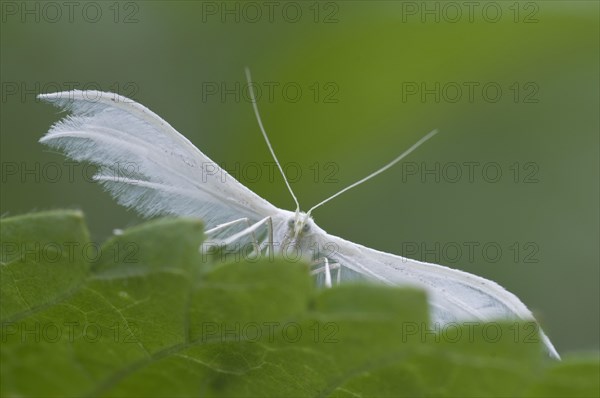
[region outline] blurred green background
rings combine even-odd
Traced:
[[[243,69],[247,64],[263,94],[258,103],[276,152],[291,174],[303,172],[292,184],[304,210],[389,161],[435,127],[442,132],[394,169],[314,211],[315,221],[328,232],[380,250],[452,266],[495,280],[521,298],[534,312],[560,352],[599,348],[599,7],[596,1],[474,2],[471,10],[462,2],[413,2],[373,1],[251,3],[167,1],[129,2],[76,2],[72,9],[41,2],[3,2],[2,6],[1,49],[2,96],[1,127],[2,184],[1,211],[4,216],[55,208],[81,208],[85,213],[94,238],[100,242],[113,230],[142,222],[135,214],[122,208],[97,186],[85,180],[83,165],[75,166],[72,182],[63,156],[49,151],[37,141],[59,117],[55,109],[34,99],[37,92],[93,88],[125,94],[154,110],[215,161],[234,173],[244,184],[279,207],[293,210],[293,203],[279,175],[270,180],[267,165],[255,179],[255,165],[271,161],[248,101]],[[267,97],[266,88],[273,87],[272,98]],[[472,179],[467,164],[474,164]]]

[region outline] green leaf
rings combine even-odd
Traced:
[[[86,252],[96,249],[89,241],[89,236],[81,213],[72,211],[32,214],[1,220],[0,235],[2,247],[0,261],[1,266],[0,305],[2,321],[25,316],[30,311],[46,306],[68,294],[81,283],[89,271],[89,265],[85,260]]]
[[[2,305],[1,396],[42,396],[186,396],[448,396],[593,396],[597,391],[598,361],[574,358],[559,362],[549,360],[540,346],[534,323],[463,323],[442,326],[428,323],[426,296],[417,290],[355,284],[320,290],[315,288],[306,264],[291,264],[282,260],[215,264],[198,252],[203,238],[202,223],[193,219],[162,219],[126,231],[108,240],[92,255],[83,248],[92,246],[80,212],[52,212],[2,219]],[[46,246],[54,248],[51,256],[44,252]],[[76,248],[68,253],[64,247]]]
[[[533,385],[527,395],[531,397],[600,397],[600,364],[597,357],[593,358],[588,355],[585,356],[568,358],[561,362],[553,364],[545,373],[541,379]]]

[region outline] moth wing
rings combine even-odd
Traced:
[[[243,217],[256,220],[272,214],[276,208],[240,183],[210,159],[165,121],[146,107],[125,97],[109,92],[75,90],[39,95],[40,99],[70,112],[69,116],[54,124],[40,142],[59,150],[75,160],[90,162],[99,166],[99,172],[94,177],[123,205],[134,209],[145,216],[164,215],[191,216],[203,218],[208,228],[223,222]]]
[[[471,320],[490,321],[505,319],[516,319],[536,321],[531,312],[516,296],[494,282],[466,272],[435,264],[422,262],[371,249],[335,236],[326,234],[320,237],[320,247],[327,247],[327,257],[341,265],[341,282],[356,279],[366,279],[390,285],[410,286],[423,288],[427,292],[433,320],[445,324],[450,322]],[[559,359],[559,355],[546,335],[541,331],[541,337],[550,355]]]

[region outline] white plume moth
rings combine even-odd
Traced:
[[[534,320],[533,315],[518,298],[494,282],[475,275],[443,266],[413,260],[368,248],[329,234],[315,224],[311,216],[314,210],[337,196],[387,170],[437,133],[431,132],[385,166],[303,212],[268,139],[259,114],[249,71],[246,70],[253,107],[262,134],[296,204],[295,212],[279,209],[244,186],[216,164],[160,117],[145,107],[131,100],[113,93],[94,91],[76,91],[41,94],[38,98],[71,112],[69,116],[55,124],[40,142],[61,150],[76,161],[87,161],[99,166],[99,172],[93,177],[124,206],[135,209],[144,216],[170,215],[199,217],[205,221],[209,245],[225,246],[251,242],[253,255],[282,253],[292,245],[314,264],[313,272],[319,282],[327,286],[353,279],[365,279],[391,285],[417,286],[426,290],[434,321],[443,324],[462,321],[488,321],[505,319]],[[541,336],[550,356],[560,357],[543,331]],[[135,164],[134,170],[124,175],[118,167],[124,164]]]

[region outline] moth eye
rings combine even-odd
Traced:
[[[288,224],[289,228],[293,228],[295,223],[294,219],[290,219],[288,222]]]
[[[311,229],[310,228],[309,224],[304,224],[303,229],[302,227],[303,232],[307,232]]]

